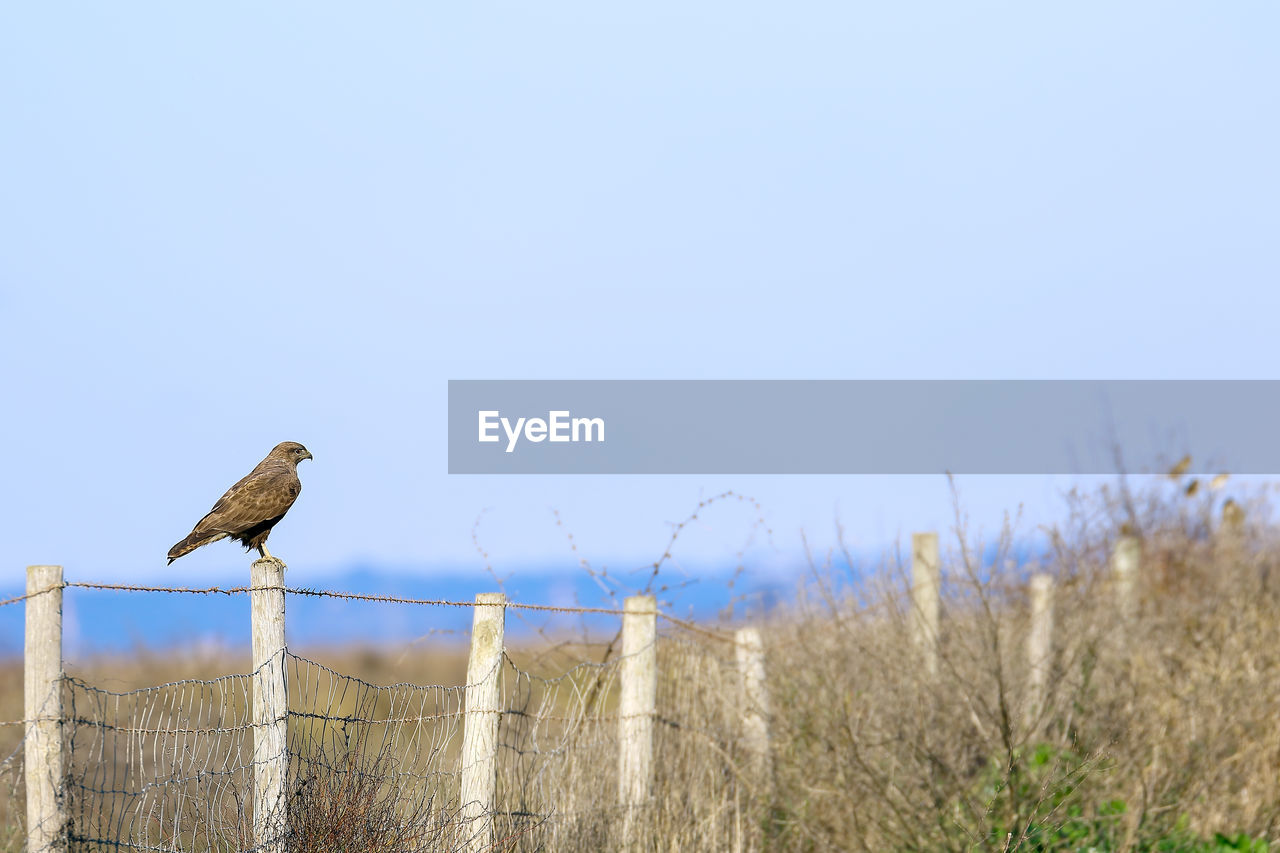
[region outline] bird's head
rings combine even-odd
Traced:
[[[302,444],[295,442],[283,442],[274,447],[268,457],[275,458],[295,464],[305,459],[313,459],[312,455]]]

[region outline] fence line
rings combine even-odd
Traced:
[[[661,612],[653,596],[632,596],[621,609],[564,607],[508,602],[502,594],[480,594],[474,603],[287,588],[281,562],[256,560],[249,587],[174,588],[64,581],[60,566],[29,567],[27,594],[0,604],[26,601],[27,624],[24,666],[24,719],[0,725],[24,725],[28,851],[52,851],[69,839],[140,849],[173,851],[179,837],[209,841],[236,821],[238,790],[252,790],[239,849],[281,853],[290,824],[289,803],[329,763],[336,766],[342,754],[394,760],[399,778],[425,786],[415,807],[457,850],[488,850],[546,824],[554,815],[566,825],[609,806],[599,802],[599,781],[583,768],[611,762],[616,770],[616,813],[623,836],[608,841],[630,847],[644,830],[636,818],[654,806],[655,775],[677,772],[655,750],[671,749],[672,737],[702,738],[727,768],[721,779],[753,793],[770,785],[770,708],[764,638],[759,628],[738,629],[731,637]],[[207,681],[187,680],[116,694],[67,676],[62,669],[61,591],[67,587],[157,593],[250,595],[254,671]],[[349,600],[474,608],[466,685],[455,689],[402,683],[378,687],[289,654],[284,642],[287,595],[323,596]],[[516,667],[504,650],[505,609],[621,615],[621,654],[601,663],[582,663],[552,679]],[[915,534],[908,606],[898,606],[926,668],[936,674],[941,653],[940,566],[936,534]],[[1053,582],[1039,573],[1031,579],[1026,647],[1025,724],[1032,727],[1046,703],[1053,654]],[[675,679],[676,697],[710,679],[733,685],[725,707],[705,708],[708,718],[671,718],[656,675],[674,665],[692,677]],[[1132,611],[1140,568],[1137,541],[1121,537],[1110,559],[1121,612]],[[657,619],[724,643],[732,655],[720,658],[688,639],[673,641],[657,632]]]
[[[529,610],[625,614],[621,655],[549,682],[513,669],[518,695],[498,701],[499,663],[505,661],[501,628],[507,603],[502,596],[481,596],[472,606],[479,626],[485,611],[493,611],[495,630],[473,630],[469,682],[449,707],[432,700],[405,709],[402,693],[434,690],[407,684],[378,688],[289,655],[284,644],[284,609],[288,594],[329,594],[284,587],[280,563],[263,559],[254,563],[250,586],[236,589],[143,587],[63,581],[61,574],[32,586],[25,599],[29,614],[59,603],[66,587],[197,594],[248,594],[251,605],[253,672],[246,676],[224,676],[208,682],[182,681],[116,694],[63,675],[59,656],[51,683],[69,695],[68,712],[24,713],[29,745],[37,743],[36,720],[66,729],[70,787],[56,800],[63,813],[27,822],[51,836],[28,846],[31,851],[52,850],[59,839],[135,849],[172,850],[179,842],[203,849],[222,833],[241,834],[235,848],[275,853],[283,849],[289,800],[298,777],[316,770],[306,759],[306,738],[329,747],[373,726],[386,730],[387,743],[428,737],[428,727],[444,726],[401,772],[405,779],[452,779],[462,785],[447,796],[461,827],[479,817],[481,826],[462,829],[460,847],[448,841],[445,849],[483,850],[528,831],[553,812],[577,820],[602,808],[596,787],[579,791],[576,809],[557,804],[541,818],[495,807],[495,757],[508,753],[505,765],[564,760],[573,777],[574,754],[595,742],[615,752],[619,778],[619,817],[652,795],[654,721],[674,725],[673,731],[700,731],[694,720],[657,714],[655,704],[657,616],[702,636],[725,640],[722,635],[659,612],[653,596],[628,599],[623,610],[527,605]],[[527,745],[496,732],[501,719],[504,730],[547,729]],[[388,697],[389,707],[366,703],[345,711],[348,694]],[[413,768],[444,760],[456,761],[457,776]],[[50,763],[27,760],[24,771],[32,791],[40,768]],[[38,646],[61,640],[60,626],[41,629]],[[705,653],[696,645],[677,645],[678,655]],[[358,600],[391,600],[391,596],[335,595]],[[565,739],[548,751],[548,733]],[[238,790],[251,792],[241,812]],[[545,780],[525,781],[550,792]],[[452,821],[446,811],[435,814],[438,821]]]

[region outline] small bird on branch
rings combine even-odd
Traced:
[[[168,553],[169,563],[205,544],[229,537],[250,549],[257,549],[263,558],[276,559],[266,550],[266,541],[273,527],[282,519],[299,495],[301,486],[297,473],[297,463],[314,457],[303,445],[295,442],[284,442],[279,444],[246,476],[226,491],[209,512],[195,526],[189,535],[172,547]]]

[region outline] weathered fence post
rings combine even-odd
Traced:
[[[493,814],[496,802],[496,758],[500,703],[501,664],[504,647],[505,595],[501,593],[481,593],[476,596],[466,688],[461,780],[461,815],[469,837],[463,849],[470,851],[490,851],[493,843]]]
[[[1136,612],[1137,606],[1136,584],[1140,565],[1141,544],[1138,538],[1130,535],[1123,535],[1117,539],[1113,550],[1111,564],[1118,606],[1123,616],[1130,617]]]
[[[61,725],[62,629],[62,602],[63,572],[61,566],[28,566],[25,609],[24,680],[24,717],[27,722],[24,749],[27,827],[27,850],[36,853],[65,849],[69,824],[63,790],[64,758]]]
[[[745,628],[735,631],[735,651],[737,668],[743,685],[742,723],[744,742],[751,759],[754,770],[762,786],[766,786],[771,775],[770,758],[770,742],[768,726],[769,710],[769,700],[767,688],[764,651],[760,631],[755,628]]]
[[[252,563],[250,593],[253,667],[253,710],[254,808],[253,814],[255,841],[260,849],[276,853],[284,850],[287,764],[287,712],[284,564],[275,559],[263,558]]]
[[[1051,662],[1053,619],[1053,579],[1049,574],[1037,573],[1030,578],[1030,623],[1027,644],[1029,673],[1028,682],[1028,699],[1026,707],[1026,722],[1028,726],[1035,726],[1045,707]]]
[[[628,808],[625,832],[629,844],[632,827],[631,814],[634,807],[644,804],[650,798],[653,775],[653,727],[656,708],[656,601],[654,595],[631,596],[625,600],[622,630],[621,689],[619,712],[620,751],[619,756],[619,802]]]
[[[938,535],[931,532],[912,534],[912,586],[911,590],[912,634],[916,645],[922,655],[925,671],[931,675],[937,675],[940,614],[940,569]]]

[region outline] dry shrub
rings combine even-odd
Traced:
[[[1091,496],[1071,495],[1068,523],[1050,533],[1051,550],[1040,569],[1056,579],[1054,641],[1047,695],[1036,707],[1029,692],[1027,570],[1010,559],[1016,526],[1010,520],[991,546],[969,538],[963,517],[943,558],[943,602],[936,674],[931,674],[913,640],[907,574],[902,564],[872,576],[838,570],[840,552],[816,562],[796,608],[774,626],[769,675],[776,702],[773,733],[778,787],[767,829],[776,849],[830,850],[1115,849],[1250,849],[1251,839],[1276,839],[1280,802],[1280,731],[1275,724],[1280,684],[1280,596],[1271,581],[1276,552],[1269,528],[1261,524],[1235,529],[1215,523],[1219,505],[1212,495],[1189,496],[1182,485],[1157,487],[1139,497],[1105,489]],[[1140,536],[1143,558],[1132,607],[1124,608],[1109,569],[1109,554],[1120,530]]]
[[[13,723],[23,718],[23,673],[21,660],[0,659],[0,720],[9,724],[0,725],[0,853],[22,850],[25,842],[25,792],[23,788],[23,726]]]
[[[454,808],[438,805],[426,787],[417,782],[407,783],[388,744],[375,754],[366,751],[361,740],[326,742],[312,740],[291,757],[290,795],[275,828],[267,830],[267,837],[279,840],[287,853],[444,853],[465,849],[470,832]],[[235,797],[236,807],[217,828],[227,850],[275,849],[269,841],[263,849],[257,842],[252,817],[252,790],[239,790]],[[499,843],[490,848],[495,851],[510,850],[510,844]]]
[[[288,850],[293,853],[423,853],[461,849],[467,833],[454,810],[437,806],[420,785],[406,786],[397,770],[395,759],[387,747],[373,755],[362,754],[357,747],[344,746],[328,754],[319,743],[297,762],[297,769],[290,783],[295,787],[287,806]]]

